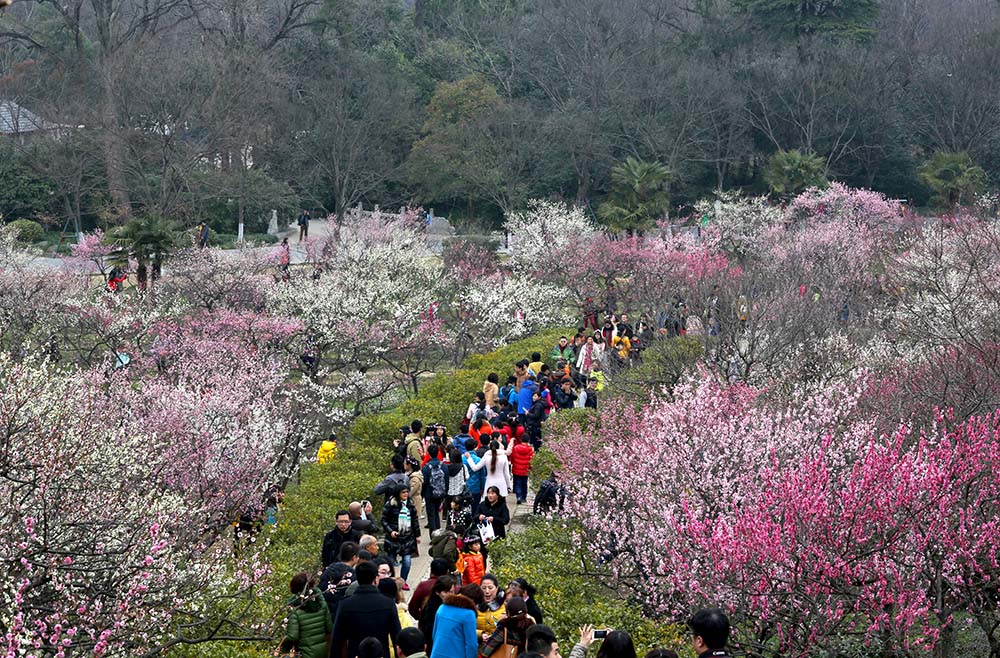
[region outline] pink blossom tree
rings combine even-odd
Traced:
[[[802,390],[787,398],[774,391],[740,385],[725,387],[710,377],[677,387],[671,401],[653,400],[644,408],[614,403],[582,429],[572,426],[549,441],[564,466],[564,478],[572,493],[566,506],[582,530],[579,538],[603,563],[603,569],[643,602],[650,614],[682,617],[690,608],[719,603],[733,613],[738,650],[752,656],[804,655],[817,649],[834,650],[844,642],[861,641],[880,645],[884,654],[937,648],[943,657],[954,655],[953,632],[959,614],[971,616],[989,640],[992,656],[1000,645],[997,636],[997,470],[1000,453],[1000,414],[956,422],[945,413],[923,431],[879,417],[863,401],[875,391],[867,378],[812,394]]]

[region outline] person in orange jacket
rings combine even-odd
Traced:
[[[474,584],[479,585],[485,572],[485,563],[480,550],[481,541],[479,537],[474,535],[465,538],[463,542],[463,546],[461,558],[464,564],[464,569],[462,581],[463,585]]]

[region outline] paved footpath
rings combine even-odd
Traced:
[[[430,565],[431,559],[429,555],[430,541],[430,531],[425,528],[426,520],[421,518],[421,525],[422,531],[419,556],[413,559],[408,581],[411,589],[406,594],[407,600],[417,584],[430,577]],[[534,493],[529,489],[529,494],[526,503],[518,505],[512,492],[507,498],[508,508],[510,512],[511,522],[507,528],[508,534],[518,532],[527,522],[532,513],[534,498]],[[490,571],[489,564],[486,571]]]

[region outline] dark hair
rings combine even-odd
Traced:
[[[372,558],[372,563],[376,565],[376,569],[377,568],[384,564],[390,566],[390,575],[395,578],[395,568],[392,563],[389,559],[381,555]]]
[[[549,626],[542,624],[534,624],[527,629],[526,634],[526,651],[544,655],[548,654],[551,650],[552,645],[558,642],[553,631]]]
[[[416,627],[409,627],[401,630],[397,636],[396,643],[400,652],[405,656],[421,652],[424,650],[426,640],[424,635],[420,629]]]
[[[307,572],[301,572],[292,577],[290,584],[290,590],[292,594],[299,595],[305,595],[311,591],[313,587],[312,579]]]
[[[597,653],[596,658],[636,658],[636,653],[633,641],[631,637],[627,632],[616,630],[608,634]]]
[[[350,512],[347,510],[339,510],[335,515],[335,519],[340,517],[342,516],[346,516],[350,519]]]
[[[383,647],[381,641],[374,637],[366,637],[359,643],[357,651],[357,658],[380,658],[383,654]]]
[[[499,375],[495,372],[490,372],[487,377],[487,381],[496,384],[498,384],[499,380]]]
[[[456,448],[452,448],[449,453],[449,458],[452,464],[460,464],[462,455],[460,451]]]
[[[512,579],[511,583],[517,583],[521,590],[526,593],[529,597],[533,597],[537,593],[537,589],[532,585],[523,577]]]
[[[355,542],[345,542],[341,545],[338,557],[341,562],[347,562],[358,556],[360,548]]]
[[[362,562],[357,565],[354,570],[358,583],[362,585],[371,585],[377,577],[377,566],[370,562]]]
[[[660,648],[649,650],[645,655],[644,658],[679,658],[676,652],[672,650]]]
[[[368,551],[364,549],[358,551],[357,557],[360,561],[367,562],[371,562],[374,556]]]
[[[512,384],[516,384],[517,380],[517,377],[512,375],[513,376],[508,376],[507,380],[506,381],[508,385]]]
[[[402,471],[404,466],[405,459],[403,455],[398,454],[394,454],[391,458],[391,466],[394,471]]]
[[[473,601],[477,605],[482,601],[483,597],[482,588],[477,584],[471,583],[461,587],[460,593]]]
[[[492,462],[490,468],[490,474],[495,473],[497,465],[498,460],[498,456],[499,442],[495,441],[490,441],[489,447],[492,457]]]
[[[515,616],[527,613],[526,603],[522,597],[514,596],[515,597],[506,598],[504,602],[508,616]]]
[[[482,391],[479,391],[475,392],[474,397],[478,400],[476,401],[481,401],[485,402],[485,393]]]
[[[439,457],[440,453],[440,447],[436,443],[432,443],[428,446],[427,451],[431,458],[431,459],[435,459]]]
[[[393,578],[383,578],[378,583],[377,587],[380,593],[390,598],[394,601],[396,600],[398,593],[398,586]]]
[[[443,558],[435,558],[431,561],[430,568],[430,572],[432,576],[440,577],[449,573],[451,569],[449,561]]]
[[[482,581],[489,580],[493,582],[495,586],[499,589],[499,581],[497,577],[491,573],[485,573],[480,580],[480,584]]]
[[[502,501],[502,496],[500,496],[500,492],[498,487],[496,485],[492,485],[486,489],[487,494],[491,491],[495,492]]]
[[[412,421],[410,425],[411,432],[415,433],[419,433],[423,426],[423,423],[418,419]]]
[[[438,577],[432,587],[432,593],[450,592],[454,587],[456,583],[456,579],[450,575],[446,574]]]
[[[700,636],[707,647],[711,650],[723,649],[727,643],[730,632],[730,624],[728,618],[721,609],[716,607],[700,609],[689,619],[688,625],[695,636]]]
[[[479,447],[479,443],[475,438],[469,437],[471,438],[466,439],[464,444],[467,451],[472,451]]]
[[[531,360],[532,362],[536,362],[541,361],[541,354],[538,352],[533,352],[531,355]]]

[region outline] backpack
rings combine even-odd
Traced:
[[[462,460],[465,470],[466,482],[466,486],[471,494],[478,495],[482,493],[485,482],[485,468],[478,471],[472,471],[472,465],[471,460],[467,460],[467,456],[463,456]]]
[[[430,466],[430,490],[431,496],[438,499],[443,498],[447,495],[447,474],[441,463],[436,466]]]

